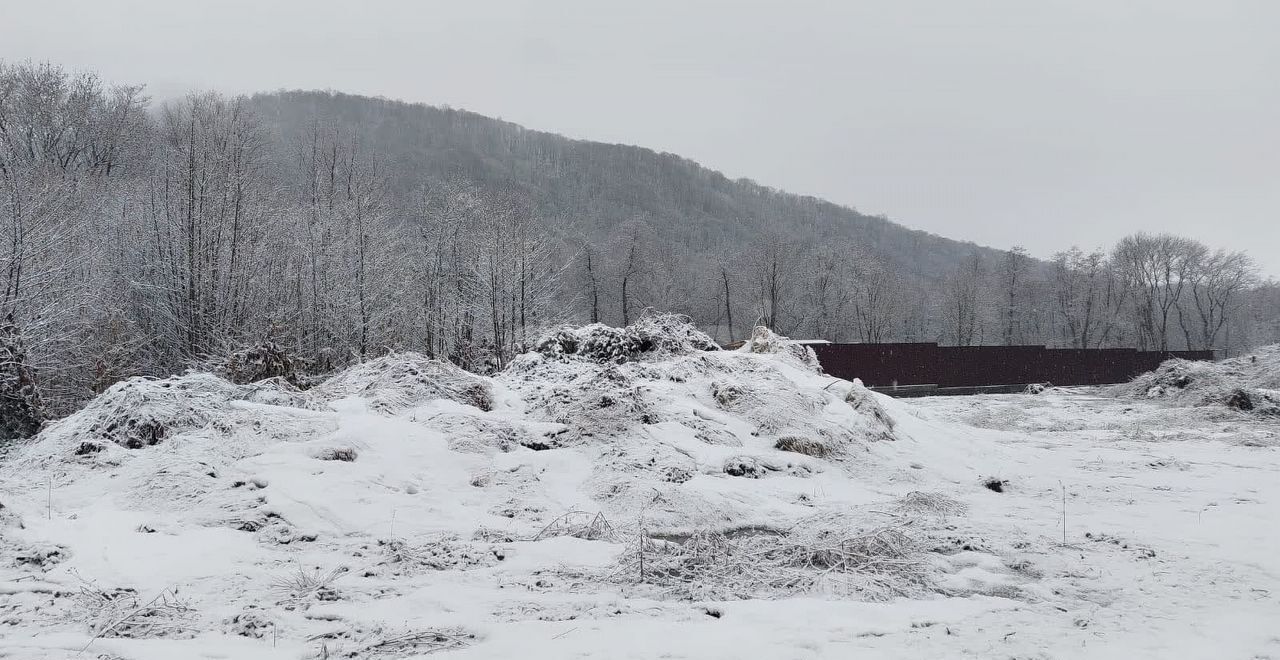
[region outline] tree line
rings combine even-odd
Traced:
[[[285,122],[278,104],[208,92],[153,106],[140,86],[107,84],[91,72],[70,72],[51,64],[0,63],[0,412],[0,437],[27,434],[40,419],[64,414],[121,379],[216,366],[237,350],[268,343],[320,374],[394,350],[417,350],[480,372],[497,370],[550,326],[568,322],[629,323],[649,308],[684,313],[724,343],[740,339],[759,323],[786,335],[842,341],[937,341],[950,344],[1028,343],[1083,347],[1206,348],[1234,350],[1279,339],[1280,295],[1243,253],[1215,250],[1181,237],[1133,235],[1104,253],[1069,249],[1045,264],[1016,249],[1000,254],[977,248],[951,272],[909,271],[887,255],[883,224],[862,225],[866,237],[835,237],[808,211],[738,232],[699,230],[643,210],[646,197],[711,200],[701,181],[669,175],[625,182],[631,216],[615,221],[620,189],[587,177],[562,157],[524,158],[502,178],[490,174],[503,168],[470,152],[454,154],[455,170],[424,167],[387,145],[424,136],[379,134],[394,109],[375,104],[357,120],[339,119],[296,102]],[[549,205],[546,190],[529,182],[559,178],[577,180],[574,204]],[[503,136],[466,124],[468,139],[502,149]],[[761,209],[781,203],[762,191]],[[522,154],[544,153],[534,142]]]

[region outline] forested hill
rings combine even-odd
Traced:
[[[745,179],[734,180],[680,156],[639,147],[571,139],[465,111],[332,92],[292,91],[254,95],[250,105],[273,132],[286,155],[319,123],[360,137],[365,147],[389,165],[388,177],[397,196],[409,196],[426,181],[463,179],[484,189],[517,188],[535,204],[539,216],[552,225],[602,242],[625,221],[641,219],[654,229],[657,244],[681,245],[694,250],[739,250],[763,236],[782,235],[802,245],[818,241],[829,247],[865,250],[902,275],[915,275],[928,282],[943,278],[976,252],[992,262],[996,251],[917,230],[815,198],[781,192]]]
[[[559,325],[599,322],[626,327],[652,310],[684,314],[718,341],[734,342],[764,325],[783,335],[842,341],[937,341],[953,345],[1018,344],[1204,349],[1276,342],[1280,315],[1280,286],[1259,282],[1252,259],[1169,234],[1127,236],[1109,252],[1068,249],[1041,265],[1017,249],[1002,253],[908,229],[843,207],[728,178],[679,157],[639,148],[577,141],[464,112],[332,93],[286,92],[246,98],[205,91],[153,107],[139,86],[107,84],[90,72],[70,73],[54,64],[0,64],[0,320],[0,437],[27,435],[126,377],[180,373],[189,368],[232,370],[248,364],[295,365],[316,377],[394,351],[418,351],[476,371],[493,372]]]

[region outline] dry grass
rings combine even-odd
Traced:
[[[314,598],[320,600],[334,600],[338,597],[333,587],[334,582],[349,570],[345,567],[338,567],[328,571],[324,571],[318,568],[310,570],[303,567],[299,567],[290,573],[273,581],[271,587],[272,592],[283,599],[293,601],[308,600]]]
[[[815,592],[877,600],[922,593],[929,585],[922,549],[906,531],[904,524],[861,530],[814,519],[781,533],[728,534],[701,530],[682,542],[658,540],[642,533],[630,544],[613,576],[615,581],[656,586],[672,597],[695,600],[746,599]]]
[[[416,545],[397,539],[379,541],[385,557],[384,564],[412,572],[419,569],[438,571],[443,570],[460,570],[494,565],[500,559],[501,553],[491,546],[481,546],[461,541],[455,536],[448,536],[425,543]]]
[[[897,501],[895,508],[899,513],[908,516],[917,516],[928,515],[944,519],[951,516],[959,516],[967,512],[967,505],[942,493],[930,492],[912,491]]]
[[[131,589],[104,590],[86,583],[81,588],[75,602],[77,614],[88,624],[92,639],[85,649],[97,638],[110,637],[142,639],[157,638],[186,638],[195,635],[195,611],[171,589],[164,590],[148,601],[140,601],[137,592]]]
[[[784,436],[777,441],[774,447],[779,450],[802,454],[817,458],[827,458],[833,453],[831,448],[821,442],[807,438],[796,436]]]
[[[445,628],[398,632],[388,632],[379,628],[371,633],[361,635],[356,643],[335,640],[334,637],[349,638],[353,636],[346,633],[338,635],[327,634],[313,637],[307,641],[322,641],[315,657],[319,660],[326,660],[340,658],[413,658],[438,652],[461,649],[475,643],[476,635],[461,628]]]

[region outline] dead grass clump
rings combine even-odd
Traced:
[[[160,638],[189,638],[195,635],[195,611],[172,590],[166,589],[148,601],[141,602],[136,590],[125,588],[104,590],[92,585],[87,584],[82,586],[74,604],[76,615],[87,623],[93,639],[107,637],[141,639]]]
[[[271,585],[272,592],[284,601],[306,601],[310,600],[329,601],[338,600],[340,597],[333,584],[350,569],[343,567],[338,567],[328,571],[317,568],[309,570],[304,567],[298,567],[293,571],[273,581]]]
[[[784,436],[775,442],[775,449],[802,454],[817,458],[827,458],[834,453],[832,449],[822,442],[798,436]]]
[[[314,657],[320,660],[328,660],[332,658],[369,658],[388,659],[413,658],[438,652],[461,649],[469,646],[477,640],[476,634],[461,628],[447,628],[404,631],[388,631],[380,627],[370,632],[353,634],[345,631],[314,636],[307,641],[321,643]]]
[[[682,542],[660,540],[642,534],[628,545],[613,576],[619,582],[656,586],[672,597],[694,600],[750,599],[820,591],[842,596],[877,600],[922,593],[930,584],[921,546],[900,526],[857,529],[813,519],[782,533],[729,535],[721,532],[698,531]]]
[[[500,549],[489,546],[479,546],[461,541],[455,536],[447,536],[430,542],[414,545],[398,539],[380,540],[379,544],[384,554],[383,564],[405,572],[411,573],[422,570],[459,570],[490,566],[502,560],[505,555]]]
[[[922,516],[926,515],[944,518],[966,514],[968,508],[966,504],[944,494],[936,492],[930,492],[912,491],[897,501],[895,508],[899,513],[909,516]]]
[[[319,460],[328,461],[354,462],[358,457],[358,453],[354,448],[348,447],[334,447],[323,449],[316,453],[314,457]]]

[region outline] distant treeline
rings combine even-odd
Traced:
[[[1065,251],[1049,263],[918,232],[832,204],[726,178],[682,158],[633,147],[576,141],[459,111],[330,93],[286,92],[245,98],[203,92],[153,108],[139,86],[116,86],[48,64],[0,64],[0,416],[62,414],[124,377],[168,374],[217,363],[236,350],[269,341],[317,373],[394,350],[418,350],[478,371],[495,370],[548,326],[568,322],[628,323],[648,307],[685,314],[724,342],[741,338],[758,323],[784,334],[841,341],[938,341],[949,344],[1026,344],[1238,349],[1279,339],[1280,295],[1243,254],[1217,251],[1179,237],[1136,235],[1103,252]]]

